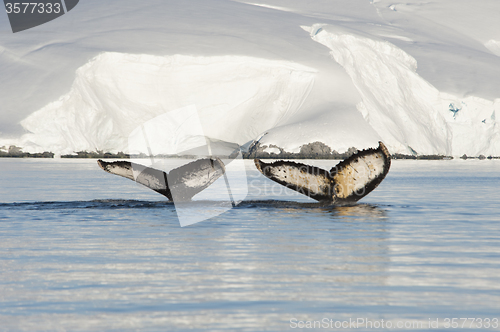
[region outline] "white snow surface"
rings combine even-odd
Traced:
[[[313,69],[289,62],[237,56],[194,57],[177,55],[165,57],[104,52],[77,70],[75,80],[69,92],[26,118],[20,123],[31,133],[23,135],[21,145],[31,151],[47,150],[62,153],[100,150],[117,152],[144,153],[149,152],[137,148],[133,150],[129,149],[129,137],[145,121],[162,121],[160,115],[174,113],[169,119],[178,121],[163,124],[158,130],[148,130],[149,146],[157,154],[170,154],[184,151],[199,145],[180,144],[183,148],[178,148],[177,140],[184,141],[199,133],[215,139],[243,144],[252,139],[262,132],[277,125],[281,119],[297,111],[309,93],[315,77]],[[194,113],[184,109],[192,104]],[[182,130],[184,124],[195,132]],[[193,128],[200,124],[202,129]]]
[[[498,56],[500,56],[500,41],[491,39],[485,43],[485,47],[487,48],[493,53]]]
[[[198,116],[193,127],[200,123],[204,134],[214,139],[244,144],[256,138],[264,145],[272,144],[297,153],[302,145],[319,141],[341,153],[353,146],[359,149],[377,146],[382,139],[392,153],[405,153],[459,155],[500,155],[500,119],[497,115],[500,104],[500,22],[497,18],[500,2],[489,0],[473,3],[466,0],[442,0],[434,3],[411,0],[400,3],[383,0],[260,0],[256,3],[226,0],[151,1],[113,0],[108,1],[86,0],[62,17],[36,28],[12,34],[5,14],[0,19],[0,146],[18,145],[28,152],[52,151],[59,155],[84,150],[129,151],[128,140],[131,134],[146,123],[182,108],[195,109]],[[147,136],[157,137],[155,151],[172,151],[172,142],[161,143],[168,136],[159,132]],[[175,137],[185,143],[185,137]]]

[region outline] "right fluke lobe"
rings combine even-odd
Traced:
[[[391,155],[383,143],[379,142],[379,148],[360,151],[336,165],[329,172],[318,167],[290,161],[278,161],[271,163],[266,163],[258,159],[254,160],[257,169],[268,178],[286,187],[319,201],[329,201],[333,204],[339,204],[355,202],[362,198],[375,189],[382,181],[388,173],[391,162]]]

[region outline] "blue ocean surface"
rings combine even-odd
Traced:
[[[248,194],[243,202],[219,215],[187,227],[180,227],[175,206],[164,197],[129,180],[103,172],[94,160],[36,159],[2,159],[0,164],[0,331],[258,331],[315,330],[439,330],[448,331],[452,323],[459,324],[458,330],[500,330],[500,160],[394,161],[387,177],[376,190],[352,206],[326,206],[283,188],[260,175],[250,161],[246,161]],[[329,169],[339,161],[312,160],[305,162]]]

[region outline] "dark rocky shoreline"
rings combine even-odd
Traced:
[[[259,141],[250,146],[247,152],[243,152],[243,159],[331,159],[342,160],[349,157],[359,151],[353,146],[343,153],[339,153],[322,142],[316,142],[303,145],[298,153],[293,153],[285,151],[281,148],[272,144],[268,145],[262,145]],[[140,158],[148,158],[148,155],[130,155],[122,152],[114,153],[99,151],[92,152],[84,151],[80,151],[73,154],[61,155],[61,158],[100,159],[117,159]],[[2,150],[7,150],[7,152],[0,150],[0,158],[54,158],[55,154],[51,152],[33,153],[23,152],[21,148],[15,146],[11,146],[7,149],[1,146]],[[427,160],[449,160],[454,158],[450,156],[438,155],[409,155],[396,153],[392,155],[392,159]],[[464,154],[460,159],[500,159],[500,156],[468,156]],[[269,148],[277,149],[280,153],[268,152],[264,151]],[[180,158],[192,158],[196,156],[180,156]],[[167,158],[170,156],[156,156],[162,158]]]
[[[254,158],[262,159],[338,159],[342,160],[349,157],[358,151],[357,149],[353,147],[349,148],[346,152],[340,153],[332,149],[322,142],[316,142],[303,145],[298,153],[293,153],[285,151],[282,148],[272,144],[268,145],[262,145],[259,141],[250,146],[248,152],[243,153],[243,159],[256,159]],[[269,148],[274,148],[279,150],[279,153],[267,152],[264,151]]]
[[[37,153],[31,153],[23,152],[21,148],[14,146],[10,146],[8,150],[4,147],[0,147],[8,151],[6,152],[0,150],[0,157],[9,158],[54,158],[54,153],[49,152]]]

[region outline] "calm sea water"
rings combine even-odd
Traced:
[[[281,190],[255,170],[251,161],[246,161],[249,189],[247,199],[236,207],[207,221],[181,228],[173,205],[161,196],[126,179],[108,174],[98,168],[95,160],[68,160],[0,159],[0,331],[271,331],[294,330],[320,323],[327,331],[351,320],[360,323],[356,329],[351,325],[347,330],[382,330],[404,325],[410,330],[429,330],[430,323],[438,330],[447,330],[448,318],[477,318],[473,321],[456,320],[463,331],[482,326],[481,330],[499,330],[500,304],[500,160],[394,161],[388,177],[376,190],[355,205],[346,207],[324,207],[305,197]],[[308,161],[328,169],[337,161]]]

